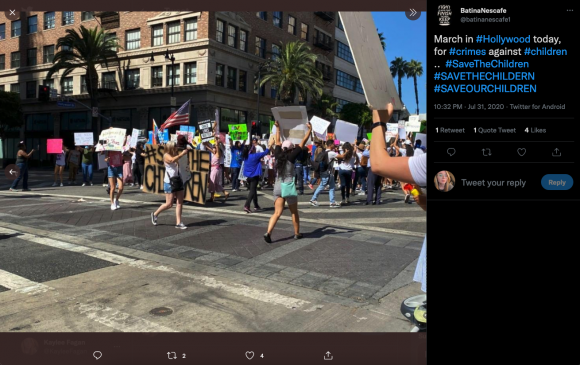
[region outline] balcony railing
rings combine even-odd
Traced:
[[[325,20],[329,21],[333,21],[335,18],[335,13],[333,12],[326,12],[321,11],[317,12],[314,12],[315,14]]]
[[[321,35],[322,36],[315,37],[313,42],[315,46],[330,51],[334,50],[333,49],[333,45],[334,45],[331,38],[329,37],[325,37]]]

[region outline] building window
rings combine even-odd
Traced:
[[[12,53],[11,54],[11,68],[15,68],[20,67],[20,53],[18,52],[14,52]]]
[[[337,85],[359,93],[364,94],[361,83],[359,79],[342,71],[337,70],[337,74],[336,83]]]
[[[216,64],[216,75],[215,84],[218,86],[224,86],[224,68],[225,66],[221,64]]]
[[[247,42],[248,32],[243,30],[240,30],[240,45],[239,49],[242,51],[247,52]]]
[[[267,20],[267,12],[263,11],[265,12],[257,12],[257,17],[258,17],[263,20]]]
[[[337,41],[337,56],[349,62],[354,64],[354,60],[351,52],[349,46],[339,41]]]
[[[3,54],[1,55],[0,56],[0,70],[4,70],[5,68],[5,55]]]
[[[152,79],[152,87],[159,87],[163,86],[162,77],[163,79],[163,70],[162,66],[157,66],[159,67],[152,67],[151,71]]]
[[[33,66],[37,65],[37,49],[35,48],[31,49],[28,49],[27,52],[27,66]]]
[[[101,87],[106,89],[110,89],[117,90],[117,86],[115,72],[107,72],[102,74],[102,83]]]
[[[140,47],[140,29],[134,29],[136,30],[131,30],[126,32],[126,50],[132,50],[139,49]]]
[[[220,20],[217,20],[216,39],[218,42],[223,43],[224,43],[224,22]]]
[[[173,86],[179,86],[180,84],[180,66],[179,64],[171,66],[167,66],[167,79],[166,86],[171,86],[173,81]]]
[[[15,21],[12,21],[11,26],[11,37],[19,37],[21,34],[21,21],[19,20]]]
[[[37,16],[30,16],[32,17],[28,17],[28,34],[36,33],[37,31],[37,25],[38,19],[37,21]]]
[[[271,93],[270,97],[273,99],[275,99],[277,96],[277,90],[272,84],[271,89]]]
[[[180,43],[180,21],[168,24],[168,44]]]
[[[280,55],[280,47],[274,44],[272,46],[272,51],[273,55],[272,56],[272,60],[276,60]]]
[[[291,34],[296,35],[296,18],[292,16],[289,16],[288,19],[288,32]]]
[[[344,31],[344,28],[342,23],[341,20],[340,16],[338,16],[338,19],[337,26],[339,29]]]
[[[32,99],[36,98],[36,81],[28,81],[30,82],[26,82],[26,98],[28,99]]]
[[[227,87],[228,88],[235,90],[236,89],[237,69],[229,67],[228,68]]]
[[[355,91],[361,94],[364,94],[364,92],[361,81],[357,78],[355,82]]]
[[[338,113],[340,113],[344,105],[351,103],[352,102],[345,100],[336,98],[336,102],[338,105],[337,104],[336,111]]]
[[[42,81],[42,82],[44,86],[48,86],[51,90],[56,90],[55,88],[54,79],[46,80],[46,79]]]
[[[116,38],[116,33],[114,32],[110,33],[106,33],[105,36],[105,42],[109,41]],[[117,51],[117,47],[111,47],[111,50]],[[118,40],[115,41],[118,42]],[[64,47],[63,48],[64,50]]]
[[[53,29],[55,28],[55,12],[48,12],[44,13],[44,24],[43,28],[44,30]]]
[[[74,12],[70,11],[64,11],[66,12],[62,12],[62,26],[74,24]]]
[[[54,54],[54,50],[55,46],[53,45],[49,45],[51,46],[44,46],[43,51],[43,63],[51,63],[53,62]]]
[[[281,28],[282,28],[282,19],[283,13],[280,11],[274,11],[273,14],[273,22],[274,26]]]
[[[140,70],[138,69],[135,69],[131,70],[126,70],[125,75],[125,88],[128,90],[135,89],[139,87],[140,82]]]
[[[86,12],[86,11],[81,13],[81,20],[84,21],[93,20],[94,18],[94,12],[90,11]]]
[[[197,22],[197,18],[192,18],[194,19],[189,19],[185,21],[185,41],[192,41],[197,39],[197,26],[198,28]]]
[[[244,92],[248,91],[247,90],[246,84],[247,76],[247,72],[245,71],[240,70],[239,72],[238,85],[238,90]]]
[[[247,112],[232,109],[224,108],[220,108],[220,113],[219,130],[228,130],[228,125],[235,124],[247,124]]]
[[[255,55],[260,57],[265,58],[266,44],[266,40],[259,37],[256,37],[256,46]]]
[[[228,46],[235,48],[236,48],[237,44],[237,29],[235,26],[229,25],[228,26]]]
[[[1,92],[5,92],[5,85],[0,85],[0,90]]]
[[[11,84],[10,87],[10,92],[18,93],[19,95],[20,91],[20,87],[19,83],[14,83],[16,84]]]
[[[73,94],[73,77],[67,77],[62,79],[63,92],[61,93],[66,94]]]
[[[305,41],[308,41],[309,32],[309,28],[307,24],[301,23],[301,39]]]
[[[194,63],[186,63],[185,66],[185,84],[196,84],[197,78],[197,66],[196,62],[192,62]]]
[[[159,46],[163,45],[163,25],[156,25],[152,27],[153,37],[153,46]]]
[[[0,40],[6,39],[5,38],[5,31],[6,27],[5,24],[0,24]]]
[[[86,77],[87,76],[83,75],[81,77],[81,93],[88,93],[86,81]]]

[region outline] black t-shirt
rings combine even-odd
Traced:
[[[135,153],[136,155],[135,160],[137,164],[144,164],[144,157],[140,155],[145,152],[144,151],[142,148],[138,147],[136,147]]]
[[[302,151],[300,147],[299,146],[295,146],[295,147],[290,153],[287,158],[287,160],[293,164],[294,164],[298,157],[301,153]],[[275,149],[275,153],[274,154],[277,161],[283,152],[281,148],[281,146],[277,145]]]

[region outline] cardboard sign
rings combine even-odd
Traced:
[[[357,125],[340,120],[336,121],[335,129],[335,133],[336,138],[342,141],[346,141],[352,143],[356,139],[358,132],[359,128]]]
[[[75,146],[92,146],[94,142],[93,135],[92,131],[89,133],[74,133],[74,136]]]
[[[238,124],[236,125],[228,125],[229,133],[233,141],[234,140],[246,140],[248,136],[247,128],[247,124]]]
[[[105,141],[104,146],[105,151],[119,151],[119,152],[123,151],[124,144],[126,136],[126,129],[122,128],[109,128],[111,129],[106,129],[102,131],[99,137],[99,141]]]
[[[62,146],[63,140],[61,139],[47,139],[47,153],[50,154],[58,154],[62,153],[63,149],[63,144]]]
[[[310,123],[312,126],[312,130],[319,135],[325,135],[327,131],[328,127],[331,123],[323,119],[316,116],[313,116],[310,121]]]
[[[305,106],[292,106],[288,107],[277,107],[271,109],[275,119],[278,121],[281,129],[280,136],[282,141],[289,140],[294,144],[300,144],[305,135],[308,133],[308,128],[307,124],[308,120],[307,112]]]
[[[187,156],[187,163],[185,163],[185,156],[180,159],[180,174],[184,175],[184,182],[185,200],[200,204],[205,204],[205,197],[208,186],[208,177],[210,169],[210,156],[209,152],[194,150],[189,150]],[[164,150],[164,146],[160,145],[147,145],[145,152],[145,166],[144,174],[143,191],[149,193],[164,195],[164,184],[165,168],[163,160]],[[181,172],[186,168],[188,169],[190,178],[186,180],[188,176]]]
[[[398,124],[396,123],[387,123],[387,127],[386,136],[387,140],[392,137],[397,137],[398,135]]]
[[[213,122],[209,120],[204,120],[206,121],[200,121],[198,125],[201,137],[201,141],[203,142],[207,142],[213,139],[214,138],[213,127]]]
[[[386,57],[385,52],[382,48],[371,12],[338,12],[355,62],[356,68],[361,81],[365,96],[368,104],[371,109],[385,109],[389,102],[393,104],[395,110],[402,110],[402,104],[396,90]]]
[[[79,166],[80,160],[80,152],[76,150],[71,150],[70,152],[69,163],[75,164],[75,165]]]

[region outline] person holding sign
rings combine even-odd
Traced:
[[[82,150],[82,162],[83,182],[82,186],[84,187],[88,182],[92,187],[93,185],[92,181],[93,177],[93,156],[94,146],[85,146]]]
[[[53,187],[54,187],[58,186],[57,181],[57,177],[60,176],[60,187],[63,187],[63,174],[66,163],[66,155],[69,150],[68,149],[64,144],[60,154],[56,154],[56,160],[54,174],[54,182],[52,186]]]
[[[111,210],[115,210],[120,209],[119,200],[121,195],[123,191],[123,157],[122,152],[116,151],[108,151],[104,154],[106,155],[105,160],[108,164],[108,175],[110,190]],[[115,200],[115,188],[116,184],[118,187],[118,192]]]
[[[188,149],[184,149],[179,154],[175,142],[170,141],[165,146],[165,152],[163,158],[165,168],[164,183],[164,190],[166,197],[166,202],[159,207],[154,213],[151,213],[152,224],[156,226],[159,214],[168,209],[172,208],[174,199],[176,200],[176,224],[175,228],[180,229],[187,229],[187,226],[184,225],[182,221],[182,212],[184,197],[183,182],[180,190],[176,190],[176,187],[172,185],[172,179],[180,177],[178,162],[178,160],[188,154]]]
[[[231,148],[231,160],[230,167],[232,174],[232,192],[240,191],[240,182],[239,177],[242,160],[242,150],[245,145],[246,141],[245,139],[242,144],[240,141],[236,141],[234,145]]]
[[[26,146],[22,140],[18,145],[18,150],[16,160],[16,164],[18,167],[20,172],[18,177],[14,181],[8,191],[15,192],[19,192],[16,189],[19,182],[23,179],[23,191],[31,191],[28,187],[28,159],[31,157],[35,150],[33,148],[30,153],[26,153]]]
[[[258,204],[257,188],[262,170],[260,160],[271,151],[269,149],[260,153],[253,153],[254,149],[251,145],[245,145],[242,153],[243,165],[243,174],[246,178],[249,192],[246,202],[244,206],[244,210],[247,213],[251,213],[250,204],[253,200],[255,211],[260,211],[262,210]]]
[[[208,202],[213,202],[215,198],[215,193],[220,192],[224,193],[225,197],[224,202],[229,198],[230,193],[225,191],[222,185],[222,168],[220,163],[223,158],[224,148],[220,140],[216,138],[216,147],[212,146],[209,142],[204,142],[205,150],[212,152],[211,165],[211,169],[209,185],[209,189],[211,196]]]
[[[286,201],[292,216],[292,220],[295,232],[294,239],[300,239],[304,236],[298,232],[300,228],[298,210],[298,198],[295,185],[297,173],[296,175],[295,164],[298,156],[302,154],[302,149],[309,138],[313,127],[308,123],[309,131],[305,135],[299,146],[295,147],[291,141],[287,140],[281,143],[280,138],[280,129],[278,121],[275,122],[276,130],[276,142],[275,154],[277,175],[273,191],[275,210],[273,215],[270,219],[267,232],[264,236],[265,242],[272,243],[271,236],[273,230],[283,211]],[[297,178],[302,179],[302,174]]]

